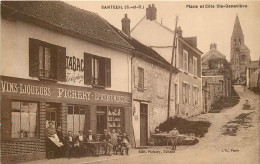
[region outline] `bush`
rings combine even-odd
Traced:
[[[178,130],[180,134],[193,134],[197,137],[203,137],[208,131],[209,126],[210,128],[211,123],[207,121],[190,121],[182,118],[176,117],[174,118],[170,118],[164,122],[159,125],[160,132],[161,131],[166,132],[171,131],[174,127]]]

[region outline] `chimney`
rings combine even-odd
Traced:
[[[177,28],[176,33],[176,37],[182,37],[182,34],[183,32],[180,26],[178,27]]]
[[[149,5],[147,9],[146,7],[146,19],[150,19],[148,20],[152,21],[157,19],[157,10],[154,4],[150,5]]]
[[[210,50],[213,49],[217,49],[217,44],[215,43],[211,43],[210,46]]]
[[[122,24],[122,30],[126,35],[130,36],[130,20],[127,16],[127,14],[125,14],[125,17],[121,20]]]

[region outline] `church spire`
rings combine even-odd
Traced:
[[[233,30],[232,37],[242,37],[243,35],[242,29],[240,23],[238,16],[237,14],[236,17],[236,18]]]

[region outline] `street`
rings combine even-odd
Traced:
[[[182,163],[187,164],[192,163],[201,164],[205,163],[222,164],[229,164],[233,163],[238,164],[259,164],[258,153],[259,153],[258,146],[258,142],[259,104],[259,96],[248,90],[244,93],[244,88],[241,86],[235,86],[235,89],[240,96],[240,100],[239,104],[232,108],[226,109],[219,113],[210,113],[198,116],[193,118],[195,120],[209,120],[212,124],[208,132],[205,137],[201,138],[199,143],[193,146],[185,146],[177,147],[177,153],[164,153],[160,154],[152,153],[148,153],[142,154],[138,156],[134,156],[122,159],[103,161],[97,163],[111,163],[115,164],[124,163],[128,164],[133,163],[138,163],[142,164],[147,163]],[[254,126],[248,128],[240,127],[238,129],[237,135],[235,136],[222,135],[223,126],[228,122],[234,120],[239,114],[252,112],[252,120],[251,124]],[[246,99],[248,99],[251,106],[254,110],[242,110],[242,106]],[[157,150],[156,148],[151,150]]]

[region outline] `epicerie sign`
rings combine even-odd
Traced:
[[[130,101],[128,96],[124,96],[112,94],[93,92],[95,91],[82,91],[82,89],[71,89],[63,87],[48,86],[44,86],[29,84],[11,82],[5,81],[1,81],[1,93],[10,93],[31,96],[42,96],[44,97],[68,99],[94,101],[110,102],[125,103],[129,103],[129,100]]]

